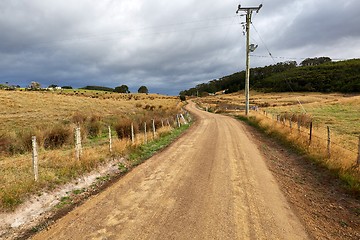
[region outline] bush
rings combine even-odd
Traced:
[[[102,129],[101,117],[99,116],[93,115],[90,119],[89,123],[87,124],[87,128],[88,136],[91,137],[96,137],[100,135],[101,135]]]
[[[73,123],[77,124],[81,124],[85,122],[87,120],[87,116],[79,112],[78,112],[74,114],[73,115],[72,117]]]
[[[57,125],[52,128],[45,133],[44,140],[44,148],[47,149],[54,149],[62,147],[65,144],[71,141],[72,137],[72,131],[68,128],[65,127],[61,125]]]
[[[29,131],[22,131],[18,133],[16,145],[17,146],[15,151],[16,153],[20,153],[31,152],[32,150],[32,136],[36,135],[33,132]],[[39,141],[39,138],[38,139]]]
[[[2,134],[1,136],[0,134],[0,154],[13,154],[17,152],[18,150],[16,146],[16,139],[11,136],[6,134]]]
[[[116,132],[119,139],[130,138],[131,138],[131,120],[129,119],[119,119],[115,125],[114,127]]]
[[[186,101],[186,96],[184,95],[180,95],[180,100],[182,101]]]

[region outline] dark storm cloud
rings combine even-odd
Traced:
[[[314,45],[319,46],[337,43],[344,38],[356,38],[360,37],[360,25],[355,23],[360,23],[360,16],[359,12],[360,6],[360,1],[342,1],[335,4],[333,1],[325,0],[320,1],[306,1],[306,5],[299,8],[297,15],[291,24],[287,25],[279,41],[285,42],[285,46],[289,48],[298,47],[304,45]]]
[[[87,85],[100,85],[114,87],[123,84],[128,85],[133,92],[140,86],[145,85],[153,92],[176,94],[181,90],[192,87],[200,83],[242,70],[245,63],[245,41],[240,23],[245,20],[235,16],[238,1],[198,1],[190,0],[174,1],[156,0],[152,1],[138,0],[107,1],[83,0],[72,1],[40,0],[1,0],[0,6],[0,83],[7,82],[24,85],[29,84],[31,80],[39,81],[43,86],[54,84],[81,87]],[[268,55],[265,44],[274,56],[307,57],[316,55],[340,58],[357,58],[360,50],[349,49],[349,43],[354,49],[359,49],[359,17],[356,10],[360,9],[359,2],[347,0],[336,5],[329,0],[313,1],[307,0],[289,1],[271,0],[253,1],[240,1],[243,6],[265,4],[258,15],[254,13],[250,39],[260,45],[255,55]],[[273,64],[271,58],[258,58],[254,56],[251,61],[253,66]]]

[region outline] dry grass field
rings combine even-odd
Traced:
[[[128,116],[133,117],[137,115],[150,115],[155,112],[165,114],[177,108],[179,102],[178,98],[164,96],[153,94],[124,94],[90,91],[75,91],[54,92],[6,91],[0,91],[0,120],[1,122],[0,131],[6,131],[35,128],[37,127],[42,128],[50,125],[59,123],[64,124],[71,122],[74,115],[83,115],[89,118],[92,116],[100,116],[106,120],[116,117],[124,117]]]
[[[360,166],[355,167],[357,163],[358,149],[360,130],[360,95],[331,94],[313,93],[266,93],[250,92],[250,105],[254,110],[250,111],[250,122],[261,128],[268,134],[274,136],[292,146],[302,153],[306,153],[309,157],[339,174],[339,177],[346,181],[352,189],[360,190]],[[200,106],[210,111],[229,114],[242,117],[244,119],[245,98],[242,92],[237,94],[219,95],[196,99]],[[328,134],[327,127],[330,127],[330,156],[328,150]],[[313,124],[312,137],[311,142],[309,137],[310,133],[309,129],[311,121]],[[301,123],[300,132],[298,130],[298,122]],[[255,105],[257,109],[255,112]]]
[[[9,91],[0,91],[0,211],[9,211],[22,203],[26,195],[51,189],[61,184],[63,184],[92,170],[109,159],[119,158],[128,154],[139,146],[171,131],[172,127],[167,125],[167,120],[173,127],[175,115],[182,111],[182,104],[178,98],[152,94],[122,94],[91,91],[75,91],[51,92]],[[39,156],[39,180],[35,183],[32,167],[31,136],[36,136],[37,140]],[[78,124],[81,128],[83,151],[80,161],[75,158],[74,143],[74,129]],[[108,125],[112,131],[112,152],[109,151]],[[130,126],[133,122],[135,134],[135,142],[130,141]],[[158,133],[153,135],[151,125],[153,119]],[[144,125],[146,121],[147,127],[147,139],[145,139]]]
[[[273,115],[284,114],[293,115],[306,114],[308,118],[312,119],[316,131],[321,135],[327,135],[327,126],[329,126],[334,136],[334,140],[336,139],[341,146],[357,151],[358,138],[360,135],[360,95],[331,94],[313,93],[266,93],[250,92],[250,106],[259,106],[259,111],[265,111]],[[215,111],[233,111],[236,109],[243,110],[245,103],[244,94],[235,94],[212,96],[202,99],[201,100],[203,107],[207,106]]]

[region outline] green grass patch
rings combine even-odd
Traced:
[[[149,158],[155,154],[158,151],[166,147],[170,144],[187,129],[189,128],[189,125],[184,125],[179,128],[177,128],[172,131],[168,133],[163,134],[161,137],[153,141],[138,147],[134,149],[134,150],[129,156],[129,158],[134,166],[141,164],[143,161]]]
[[[61,208],[65,206],[66,205],[72,204],[71,203],[72,201],[70,197],[69,196],[65,196],[61,198],[59,203],[56,205],[56,208]]]

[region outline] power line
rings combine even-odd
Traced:
[[[238,16],[223,16],[225,17],[212,18],[190,21],[180,22],[176,23],[145,27],[126,30],[109,33],[95,34],[80,35],[76,36],[72,36],[68,38],[59,39],[54,41],[46,41],[35,43],[30,46],[51,45],[62,43],[80,41],[88,41],[111,40],[114,38],[119,39],[119,35],[124,35],[126,39],[130,34],[135,33],[143,33],[147,31],[154,31],[142,34],[142,38],[145,34],[145,36],[156,35],[168,33],[184,32],[191,31],[204,30],[214,28],[230,26],[234,24],[233,19]],[[230,25],[228,20],[231,20]]]
[[[264,41],[257,30],[256,29],[256,28],[253,23],[251,23],[255,31],[258,35],[260,39],[264,45],[269,55],[272,59],[275,64],[277,64],[277,63],[274,58],[272,54]],[[290,84],[286,78],[286,77],[285,75],[284,79],[286,83],[292,92],[294,93],[294,91]],[[301,107],[304,112],[306,113],[306,111],[304,107],[298,98],[297,97],[297,101]]]

